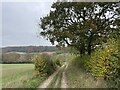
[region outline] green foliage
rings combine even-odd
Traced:
[[[61,66],[61,63],[59,59],[58,59],[54,61],[56,62],[55,63],[59,66]]]
[[[86,63],[87,70],[91,72],[93,76],[98,77],[103,77],[105,79],[113,79],[114,81],[114,82],[118,83],[119,80],[119,85],[120,83],[120,75],[119,77],[120,73],[120,60],[119,62],[120,58],[118,52],[119,52],[118,49],[118,40],[112,39],[110,39],[106,42],[108,43],[104,43],[102,49],[101,47],[95,50],[95,52],[91,54],[91,57]],[[118,81],[116,82],[117,79]]]
[[[22,83],[25,84],[21,87],[24,88],[22,87],[27,88],[31,88],[28,90],[35,90],[35,88],[36,88],[47,78],[45,77],[34,77],[30,79],[31,80],[25,81]]]
[[[64,63],[67,56],[66,57],[65,53],[58,53],[60,54],[56,53],[52,55],[52,58],[57,66],[60,66]]]
[[[35,69],[37,73],[36,75],[39,76],[49,76],[50,75],[55,71],[56,67],[55,63],[53,62],[50,55],[43,53],[45,54],[38,55],[33,58],[34,63],[35,65]]]
[[[76,55],[80,54],[80,52],[74,48],[70,48],[69,52],[72,54]]]
[[[119,30],[120,23],[119,25],[120,17],[119,19],[120,15],[119,12],[118,14],[120,7],[114,4],[117,4],[117,2],[76,2],[57,2],[52,4],[52,9],[49,14],[42,18],[41,17],[41,21],[40,25],[43,30],[40,34],[50,40],[51,43],[54,44],[54,42],[57,42],[58,46],[62,47],[67,45],[73,47],[78,50],[81,54],[85,54],[86,51],[89,55],[95,48],[93,48],[97,45],[101,45],[101,41],[104,41],[112,35],[120,33],[120,28]],[[110,14],[110,16],[107,16],[107,14]]]

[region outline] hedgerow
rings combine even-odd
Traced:
[[[100,47],[97,49],[91,54],[91,58],[85,63],[87,65],[85,65],[87,69],[93,76],[98,77],[102,77],[106,80],[107,78],[107,80],[111,80],[115,82],[117,87],[120,85],[120,60],[119,53],[118,44],[118,40],[112,39],[110,39],[106,42],[108,43],[103,43],[102,47]]]

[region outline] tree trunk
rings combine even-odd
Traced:
[[[87,49],[89,56],[91,54],[92,48],[91,50],[92,45],[92,41],[94,33],[92,31],[91,34],[88,40],[88,45]]]
[[[90,56],[91,52],[91,42],[89,42],[88,47],[88,53]]]

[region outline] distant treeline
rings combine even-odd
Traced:
[[[28,63],[32,63],[33,62],[32,59],[33,56],[38,54],[45,53],[52,54],[56,52],[56,54],[66,53],[70,50],[68,48],[60,49],[56,48],[58,47],[52,46],[22,46],[20,47],[8,47],[2,48],[2,53],[0,53],[0,63],[5,64],[13,64]]]
[[[2,57],[0,57],[0,61],[1,59],[0,63],[1,63],[5,64],[4,63],[8,64],[21,63],[32,63],[32,59],[31,59],[35,54],[26,53],[26,54],[10,53],[2,53]]]
[[[36,52],[50,52],[59,51],[57,50],[59,49],[54,46],[22,46],[18,47],[10,47],[0,48],[2,49],[2,53],[13,52],[25,52],[29,53]]]
[[[0,64],[31,64],[33,62],[0,62]]]

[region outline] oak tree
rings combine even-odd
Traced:
[[[41,21],[40,26],[43,30],[40,33],[40,35],[44,36],[47,40],[48,39],[53,45],[56,41],[59,46],[69,46],[73,47],[78,50],[81,54],[85,54],[86,51],[89,54],[91,54],[91,51],[95,49],[96,47],[97,46],[101,44],[101,41],[106,41],[106,39],[112,36],[118,35],[120,32],[120,3],[116,2],[55,2],[57,3],[53,3],[51,7],[50,13],[44,17],[40,19]]]

